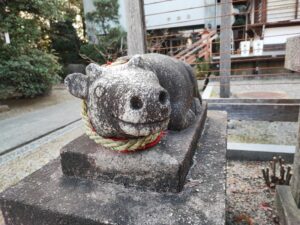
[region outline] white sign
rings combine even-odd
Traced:
[[[253,54],[256,55],[262,55],[263,53],[263,46],[264,44],[262,40],[254,40],[253,43]]]
[[[10,33],[6,32],[4,34],[5,39],[5,43],[8,44],[10,44],[10,39],[9,34]]]
[[[250,41],[242,41],[241,43],[240,41],[241,56],[249,56],[250,50]]]

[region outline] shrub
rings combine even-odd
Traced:
[[[19,56],[13,57],[6,61],[0,61],[0,87],[3,95],[3,90],[8,90],[7,92],[14,90],[19,96],[28,97],[32,97],[44,94],[49,92],[53,84],[59,81],[59,77],[58,74],[61,69],[57,57],[51,54],[46,53],[42,51],[33,49],[26,53]]]
[[[79,57],[80,41],[75,28],[73,27],[72,22],[71,20],[67,20],[65,21],[59,21],[52,24],[51,25],[51,31],[50,35],[51,41],[51,48],[54,49],[60,58],[60,62],[64,64],[76,63],[80,62],[81,58]]]
[[[120,27],[115,27],[109,29],[107,34],[98,37],[98,44],[86,44],[81,46],[80,51],[80,56],[88,62],[93,61],[99,63],[97,64],[102,64],[111,61],[111,62],[115,61],[118,57],[126,55],[126,32]]]
[[[80,53],[81,57],[87,60],[87,62],[89,62],[93,61],[101,65],[102,64],[106,63],[106,59],[104,54],[102,53],[103,49],[102,50],[101,46],[92,44],[83,44],[80,49]]]

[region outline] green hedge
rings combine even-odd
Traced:
[[[53,84],[59,81],[58,73],[60,72],[61,68],[58,62],[58,58],[55,56],[36,49],[33,49],[28,52],[19,56],[15,57],[11,57],[9,60],[0,62],[0,86],[1,94],[0,98],[8,97],[15,92],[19,96],[28,97],[32,97],[44,94],[49,92]]]

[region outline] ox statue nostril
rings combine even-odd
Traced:
[[[168,96],[167,92],[163,91],[160,91],[159,96],[159,102],[162,104],[166,104],[168,97]]]
[[[142,108],[143,107],[143,103],[140,97],[136,96],[135,96],[131,98],[130,103],[130,107],[134,110],[138,110]]]

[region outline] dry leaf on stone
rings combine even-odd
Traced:
[[[264,210],[267,211],[272,211],[272,209],[269,203],[265,202],[262,202],[259,208]]]
[[[254,223],[253,219],[249,216],[245,214],[241,214],[239,215],[234,218],[235,222],[239,223],[244,222],[246,222],[247,225],[254,225]]]

